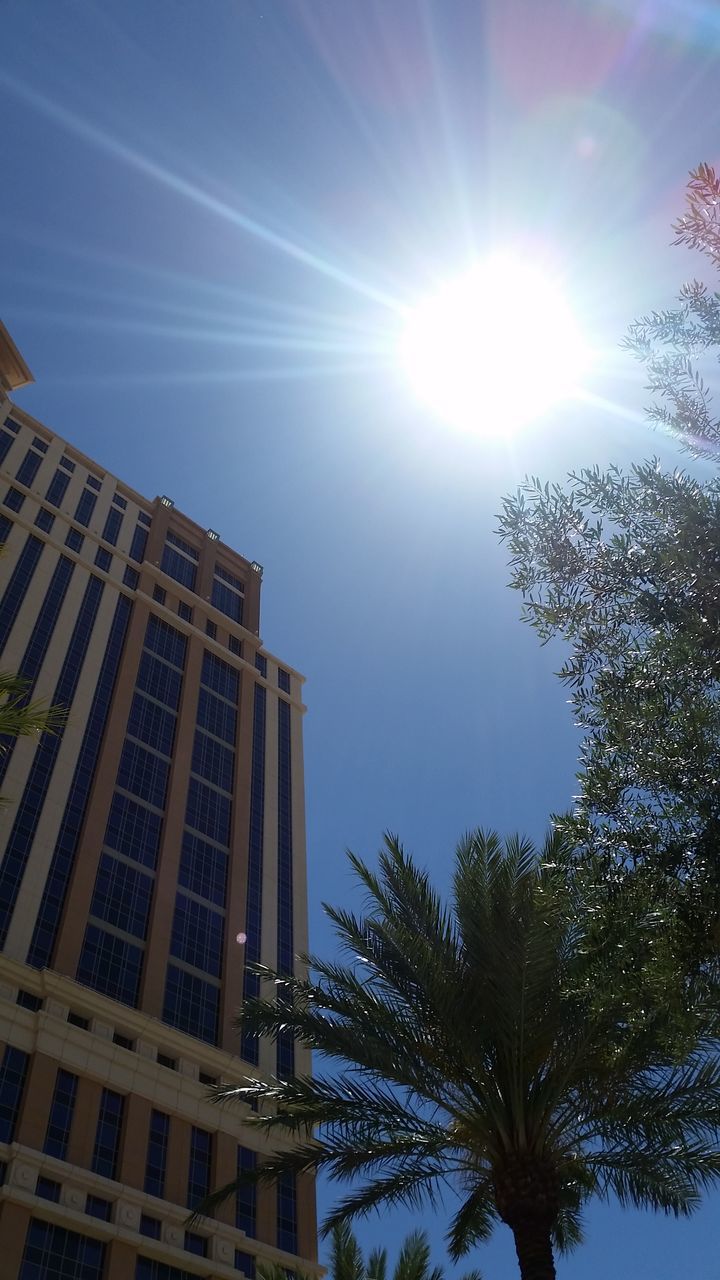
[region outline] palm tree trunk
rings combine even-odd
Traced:
[[[521,1280],[555,1280],[556,1276],[550,1232],[545,1223],[528,1216],[512,1228],[519,1265]]]

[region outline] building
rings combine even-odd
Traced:
[[[179,512],[168,497],[146,500],[11,403],[8,393],[32,378],[6,330],[0,331],[0,669],[22,673],[35,696],[70,708],[66,727],[57,735],[7,741],[0,762],[0,793],[11,802],[0,816],[0,1268],[5,1277],[87,1280],[218,1280],[253,1276],[258,1259],[318,1274],[313,1183],[308,1177],[243,1192],[216,1215],[187,1229],[188,1207],[262,1157],[262,1138],[246,1124],[249,1110],[219,1109],[208,1101],[208,1085],[257,1073],[308,1069],[302,1048],[239,1039],[231,1020],[256,980],[243,966],[258,957],[288,973],[307,941],[302,743],[302,677],[263,650],[259,636],[261,570]]]

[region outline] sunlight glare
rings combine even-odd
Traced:
[[[508,255],[497,254],[477,264],[408,311],[399,349],[400,367],[416,398],[446,424],[489,437],[506,436],[541,415],[554,404],[573,395],[589,361],[589,353],[564,295],[554,279],[533,265]]]

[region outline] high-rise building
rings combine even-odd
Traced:
[[[307,1176],[243,1190],[215,1216],[188,1227],[188,1213],[206,1193],[263,1159],[264,1139],[248,1122],[249,1107],[219,1108],[207,1099],[212,1083],[308,1069],[303,1049],[287,1039],[276,1045],[237,1035],[232,1019],[258,982],[246,965],[260,959],[290,974],[307,932],[302,743],[302,677],[263,649],[259,636],[261,570],[176,509],[169,496],[148,501],[33,419],[7,397],[31,375],[5,329],[0,329],[0,669],[23,675],[29,696],[68,708],[66,724],[57,734],[4,741],[0,765],[0,923],[0,1273],[9,1280],[173,1280],[253,1280],[257,1261],[275,1262],[288,1271],[318,1272],[313,1183]]]

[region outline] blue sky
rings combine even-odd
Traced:
[[[668,242],[689,167],[718,158],[720,21],[715,6],[701,3],[568,0],[277,0],[1,0],[3,177],[0,216],[3,316],[38,380],[17,401],[148,496],[160,492],[265,568],[262,633],[266,646],[307,674],[306,767],[312,941],[318,950],[330,945],[319,904],[351,896],[344,847],[372,856],[384,828],[392,828],[443,883],[459,833],[478,824],[542,835],[549,812],[566,807],[572,795],[576,742],[562,688],[552,675],[560,656],[520,624],[502,548],[493,533],[500,497],[529,472],[556,479],[573,466],[675,454],[642,423],[642,375],[615,347],[627,324],[642,308],[666,304],[694,264]],[[605,351],[588,386],[596,400],[564,405],[510,443],[449,432],[414,403],[395,366],[398,311],[478,255],[517,242],[546,249],[561,261],[574,305],[593,341]],[[588,1216],[588,1243],[558,1274],[584,1280],[611,1274],[656,1280],[715,1271],[714,1203],[687,1224],[600,1207]],[[510,1280],[517,1272],[508,1232],[473,1259],[488,1280]],[[393,1244],[413,1218],[369,1220],[362,1239]],[[437,1261],[443,1261],[442,1219],[429,1219]]]

